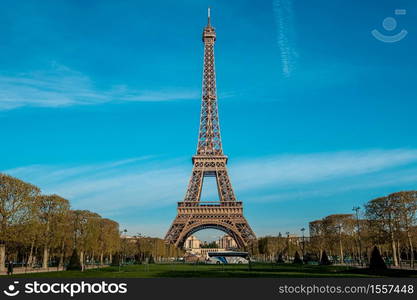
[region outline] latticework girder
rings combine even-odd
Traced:
[[[228,174],[226,165],[228,158],[223,154],[218,113],[214,57],[214,46],[216,38],[215,29],[210,25],[210,14],[208,23],[203,32],[204,52],[204,62],[202,96],[200,124],[197,148],[197,153],[193,158],[193,169],[185,197],[183,202],[178,202],[178,213],[165,237],[166,242],[181,247],[189,236],[199,230],[210,228],[219,229],[230,235],[241,249],[257,238],[244,217],[242,202],[237,202]],[[219,198],[219,202],[200,202],[203,183],[206,176],[215,176],[216,180]]]

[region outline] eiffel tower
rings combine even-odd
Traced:
[[[227,171],[227,166],[228,157],[223,154],[218,113],[215,73],[214,54],[214,45],[216,38],[215,30],[210,23],[210,9],[208,9],[208,24],[204,29],[202,39],[204,43],[204,62],[200,127],[196,155],[192,157],[193,169],[184,201],[178,202],[177,215],[165,237],[165,241],[179,247],[183,247],[184,243],[189,236],[202,229],[218,229],[230,235],[236,242],[239,248],[243,248],[257,238],[243,215],[243,202],[237,201]],[[200,201],[204,177],[215,177],[220,201]]]

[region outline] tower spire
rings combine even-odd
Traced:
[[[210,23],[210,17],[211,19],[210,12],[210,7],[208,7],[208,26],[212,25]]]
[[[199,136],[197,148],[197,155],[223,155],[218,114],[215,67],[214,56],[214,45],[216,38],[215,29],[210,24],[210,8],[208,8],[208,24],[203,31],[204,55],[203,79],[201,112]]]

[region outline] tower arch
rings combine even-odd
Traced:
[[[216,224],[213,222],[201,222],[203,223],[196,224],[193,226],[191,226],[188,230],[184,230],[183,234],[179,237],[177,246],[181,248],[183,248],[185,241],[192,235],[199,231],[207,229],[215,229],[223,232],[227,234],[234,239],[239,249],[240,248],[244,248],[245,246],[245,241],[240,237],[239,233],[234,230],[231,225],[225,224]]]

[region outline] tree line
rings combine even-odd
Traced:
[[[29,183],[5,174],[0,174],[0,271],[4,270],[6,261],[20,261],[24,266],[32,267],[37,265],[46,268],[52,263],[59,267],[63,267],[73,252],[77,251],[82,265],[87,261],[96,260],[102,264],[105,259],[110,260],[112,256],[120,247],[119,223],[102,217],[98,214],[87,210],[71,210],[69,201],[58,195],[43,195],[38,187]]]
[[[102,218],[99,214],[86,210],[72,210],[69,201],[58,195],[44,195],[38,187],[14,177],[0,173],[0,272],[5,270],[6,261],[18,262],[27,267],[41,267],[46,269],[50,266],[84,269],[84,264],[117,264],[127,262],[139,262],[181,256],[183,251],[174,246],[165,244],[163,239],[139,236],[132,238],[126,238],[119,229],[119,225],[116,221],[106,218]]]
[[[376,245],[386,261],[395,266],[400,265],[401,261],[407,261],[413,267],[417,256],[416,248],[417,242],[417,191],[402,191],[368,201],[363,207],[361,212],[359,207],[354,208],[355,214],[334,214],[309,223],[310,237],[303,237],[287,235],[270,236],[259,238],[257,244],[250,246],[250,250],[255,255],[267,260],[273,260],[279,257],[288,258],[294,257],[296,253],[301,253],[305,260],[321,261],[324,252],[332,258],[334,262],[344,263],[348,262],[369,263],[370,255]]]
[[[118,253],[120,257],[120,264],[129,263],[137,263],[139,264],[149,262],[158,262],[165,261],[169,259],[174,259],[184,256],[185,251],[171,244],[167,244],[163,239],[152,237],[147,237],[139,235],[131,237],[122,236],[121,243],[120,252]]]
[[[38,187],[29,183],[5,174],[0,174],[0,271],[4,270],[6,261],[20,262],[27,267],[41,266],[46,269],[50,263],[62,268],[73,253],[77,250],[82,265],[87,261],[95,260],[103,264],[105,259],[111,260],[113,254],[119,250],[120,244],[119,224],[113,220],[102,218],[99,214],[86,210],[71,210],[69,201],[57,195],[43,195]]]

